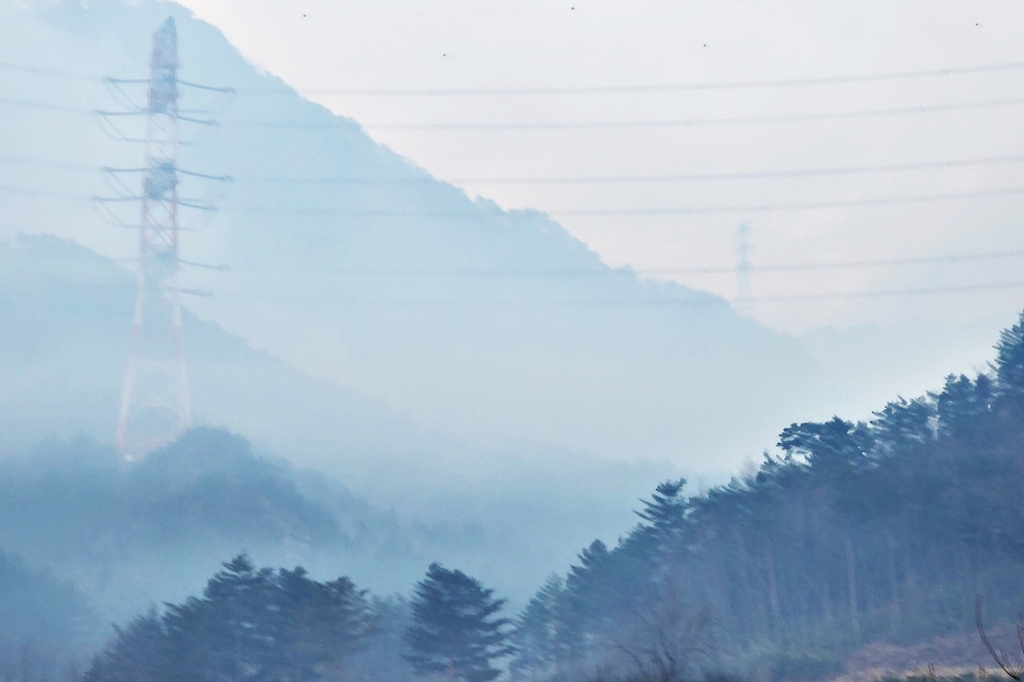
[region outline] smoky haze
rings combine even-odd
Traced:
[[[1020,168],[1015,120],[1024,65],[1015,51],[1021,13],[986,4],[925,12],[911,2],[857,12],[853,6],[634,3],[441,5],[248,2],[0,2],[0,658],[24,645],[23,678],[107,681],[138,673],[126,652],[154,651],[146,676],[174,676],[199,661],[237,657],[226,677],[399,679],[441,673],[476,682],[502,675],[584,682],[601,670],[640,682],[672,682],[722,674],[811,681],[840,674],[873,639],[900,647],[964,634],[974,584],[984,584],[986,599],[1016,599],[1017,516],[991,503],[1016,485],[1021,381]],[[187,425],[146,452],[126,451],[116,433],[128,406],[168,399],[127,393],[138,358],[139,282],[182,306],[145,310],[165,317],[167,357],[185,360]],[[451,588],[486,612],[517,618],[476,624],[493,639],[495,666],[430,658],[438,622],[430,596]],[[181,68],[170,80],[178,158],[156,176],[153,97],[152,42],[157,28],[176,39]],[[157,257],[139,245],[141,193],[181,229]],[[216,648],[251,631],[283,648]],[[236,627],[235,607],[277,615]],[[957,666],[983,662],[971,642],[958,649]],[[682,650],[651,650],[644,642],[667,637]],[[1000,634],[1013,609],[994,608]],[[186,645],[178,634],[215,632]],[[935,506],[946,489],[958,502]]]
[[[65,72],[130,75],[146,72],[148,27],[176,10],[183,57],[182,77],[236,88],[234,99],[191,92],[182,101],[213,107],[220,122],[215,130],[183,122],[182,168],[235,178],[228,190],[204,179],[185,177],[180,191],[198,203],[222,193],[215,216],[183,208],[182,260],[231,266],[228,273],[184,265],[181,288],[214,293],[213,298],[189,297],[187,309],[311,376],[383,401],[415,423],[466,440],[475,448],[540,447],[590,454],[621,461],[661,461],[719,475],[770,439],[788,406],[808,410],[811,402],[800,397],[819,381],[819,369],[797,341],[737,316],[723,299],[675,283],[642,279],[628,269],[614,269],[550,218],[533,211],[505,212],[487,200],[470,198],[369,139],[356,122],[335,116],[250,66],[213,28],[170,6],[106,4],[84,9],[64,4],[35,13],[13,9],[10,16],[57,45],[72,31],[88,56],[64,60]],[[138,167],[138,145],[109,141],[103,127],[130,138],[142,136],[143,117],[116,119],[81,114],[92,107],[110,109],[139,92],[53,74],[8,70],[14,86],[59,109],[8,106],[10,147],[22,161],[5,163],[11,199],[10,232],[45,231],[29,217],[47,207],[50,231],[120,260],[133,258],[133,234],[104,224],[81,198],[95,194],[118,198],[120,177],[107,183],[77,167],[45,166],[46,159],[87,166]],[[262,425],[249,435],[272,446],[303,437],[303,461],[342,464],[347,456],[332,449],[341,434],[287,433]],[[725,435],[713,426],[717,415],[734,409],[747,413],[749,428]],[[198,422],[242,427],[218,413],[229,405],[206,407],[196,391]],[[137,209],[129,202],[102,204],[112,222],[130,225]],[[74,143],[32,133],[43,125],[62,128]]]

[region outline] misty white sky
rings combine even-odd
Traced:
[[[479,130],[401,129],[407,124],[610,123],[787,116],[983,103],[1024,98],[1024,67],[966,74],[835,84],[655,92],[459,95],[343,94],[320,90],[421,90],[601,87],[774,80],[891,73],[1023,62],[1024,5],[1008,2],[793,1],[762,3],[728,0],[607,2],[579,0],[337,2],[333,0],[181,0],[201,17],[217,25],[251,60],[337,112],[360,121],[372,136],[439,176],[508,207],[534,207],[550,212],[610,262],[650,270],[728,267],[736,262],[736,226],[744,220],[751,224],[754,266],[880,260],[1024,250],[1024,194],[828,209],[747,210],[676,215],[558,215],[563,212],[675,208],[773,206],[1024,189],[1024,160],[927,169],[802,177],[690,181],[497,183],[492,180],[713,174],[958,161],[1024,155],[1020,123],[1024,102],[951,111],[810,121],[640,127]],[[938,294],[772,301],[776,297],[969,287],[1024,282],[1021,256],[957,262],[755,273],[753,284],[759,320],[794,333],[829,324],[892,323],[911,318],[968,322],[1018,310],[1024,302],[1024,286]],[[737,285],[732,274],[673,274],[678,280],[734,298]]]

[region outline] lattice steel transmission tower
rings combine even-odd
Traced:
[[[737,255],[738,259],[736,271],[737,277],[737,293],[735,301],[735,310],[744,317],[754,319],[755,309],[752,282],[753,265],[750,259],[752,248],[750,242],[751,227],[746,223],[742,223],[738,227]]]
[[[127,459],[137,459],[149,452],[173,441],[188,428],[191,418],[179,292],[176,282],[179,266],[179,199],[178,192],[179,100],[177,31],[173,18],[168,18],[153,36],[148,85],[148,100],[139,232],[137,288],[131,337],[130,355],[124,378],[117,431],[118,447]]]

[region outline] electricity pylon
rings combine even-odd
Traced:
[[[130,355],[124,378],[116,443],[126,459],[133,460],[173,441],[189,427],[191,417],[179,292],[176,282],[179,266],[179,205],[177,168],[179,136],[178,103],[179,98],[177,33],[173,18],[168,18],[153,36],[148,87],[148,101],[138,249],[137,289],[131,335]]]
[[[752,319],[755,315],[754,297],[752,287],[752,279],[753,265],[750,259],[750,255],[752,248],[749,240],[751,228],[747,223],[741,223],[738,228],[738,238],[737,251],[738,261],[736,270],[737,278],[737,293],[735,301],[735,310],[744,317]]]

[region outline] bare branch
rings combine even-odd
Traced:
[[[1021,647],[1022,653],[1024,655],[1024,622],[1018,621],[1016,628],[1019,643]]]
[[[981,639],[987,650],[995,661],[1006,674],[1015,681],[1020,682],[1021,678],[1021,673],[1008,667],[1008,658],[1004,663],[1004,658],[997,653],[990,642],[985,632],[982,622],[982,606],[983,600],[981,595],[977,593],[975,607],[976,625]],[[1018,632],[1020,632],[1020,626],[1018,626]]]

